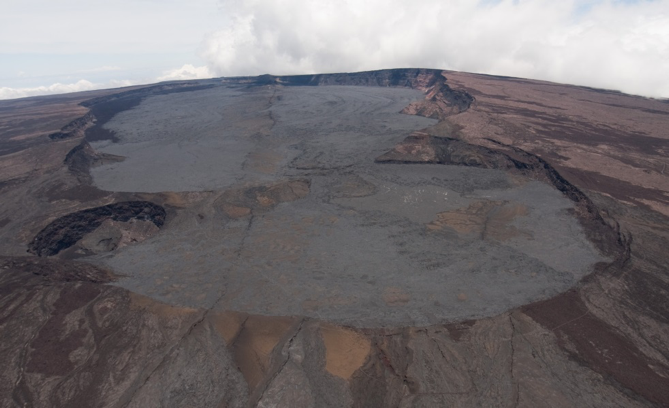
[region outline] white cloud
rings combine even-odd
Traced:
[[[45,86],[21,88],[0,87],[0,99],[11,99],[31,96],[51,94],[55,94],[75,92],[97,89],[96,85],[86,80],[81,79],[75,83],[67,84],[56,83],[49,86]]]
[[[607,0],[589,2],[585,8],[581,0],[509,0],[477,2],[469,0],[424,0],[420,2],[401,0],[331,0],[327,1],[311,0],[222,0],[222,7],[228,18],[228,24],[218,31],[208,34],[203,42],[201,55],[215,75],[285,74],[352,71],[397,67],[427,67],[534,78],[614,89],[650,96],[669,96],[669,82],[665,79],[669,68],[669,0],[626,2]]]
[[[86,91],[100,89],[118,88],[136,85],[144,82],[133,80],[112,80],[105,83],[95,83],[82,79],[74,83],[64,84],[58,82],[48,86],[26,87],[20,88],[0,87],[0,100],[5,99],[11,99],[43,95],[59,94]]]
[[[67,84],[57,83],[47,86],[25,87],[18,88],[6,87],[0,87],[0,99],[12,99],[32,96],[67,93],[100,89],[117,88],[162,81],[210,78],[215,75],[205,66],[201,66],[197,67],[191,64],[186,64],[179,68],[164,71],[162,75],[156,78],[141,80],[111,80],[101,83],[96,83],[83,79],[76,82]],[[97,69],[82,71],[82,72],[117,71],[116,67],[102,67]]]
[[[215,75],[211,72],[207,66],[203,66],[197,67],[191,64],[185,64],[180,68],[169,70],[164,72],[163,75],[157,78],[157,81],[183,80],[196,79],[211,78]]]
[[[669,81],[665,80],[669,67],[669,0],[426,0],[410,2],[403,0],[196,0],[190,2],[146,0],[141,2],[122,0],[125,8],[113,2],[97,2],[91,7],[83,0],[64,0],[56,5],[45,0],[8,0],[0,16],[0,77],[4,82],[0,88],[0,99],[128,85],[156,81],[204,78],[224,75],[293,74],[354,71],[400,67],[426,67],[533,78],[613,89],[654,97],[669,97]],[[199,48],[202,62],[158,73],[167,67],[175,67],[192,58],[197,42],[204,37]],[[50,83],[54,85],[27,88],[23,87]],[[125,30],[106,29],[119,26],[121,21]],[[109,82],[118,77],[133,80]],[[72,84],[70,78],[87,78]]]

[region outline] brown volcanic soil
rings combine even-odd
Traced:
[[[645,98],[605,91],[511,78],[503,79],[479,75],[448,72],[449,84],[457,89],[466,91],[476,98],[475,108],[450,120],[463,127],[460,136],[469,143],[484,144],[486,138],[517,147],[545,158],[567,179],[582,188],[614,196],[619,200],[645,206],[669,216],[669,180],[667,170],[669,163],[669,135],[666,130],[669,117],[669,104]]]
[[[419,327],[349,328],[301,316],[277,317],[168,305],[107,283],[118,279],[111,271],[80,261],[30,256],[24,252],[31,241],[50,228],[63,236],[91,233],[63,220],[82,214],[102,226],[124,202],[147,202],[167,220],[162,229],[169,231],[183,211],[196,211],[196,221],[212,216],[201,203],[208,200],[229,219],[251,220],[313,195],[314,185],[302,178],[217,192],[110,193],[92,187],[86,169],[105,158],[83,144],[77,160],[64,161],[84,135],[65,128],[66,138],[48,136],[86,112],[71,101],[61,107],[60,124],[36,129],[44,137],[0,157],[2,172],[0,219],[0,360],[6,364],[0,376],[0,406],[353,406],[357,407],[506,406],[669,406],[669,275],[669,236],[666,129],[669,107],[661,102],[603,91],[532,81],[448,72],[422,70],[399,70],[318,76],[239,78],[234,83],[269,86],[337,84],[414,87],[427,93],[426,102],[409,106],[406,112],[438,117],[441,122],[409,137],[376,160],[409,166],[430,163],[499,169],[522,184],[535,179],[553,186],[574,204],[574,213],[591,241],[613,261],[598,264],[595,271],[566,293],[482,319]],[[430,224],[437,228],[462,228],[482,233],[483,224],[501,232],[526,210],[501,200],[442,213]],[[348,175],[332,190],[342,197],[365,197],[374,187],[357,175]],[[136,103],[132,98],[166,90],[159,87],[120,97],[111,95],[97,103],[115,103],[118,110]],[[28,122],[39,115],[25,99],[25,111],[12,106],[15,115]],[[407,302],[402,288],[390,288],[386,294],[391,305]],[[208,87],[210,82],[194,83],[193,88]]]

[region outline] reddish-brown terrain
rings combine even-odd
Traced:
[[[137,88],[0,102],[0,362],[0,407],[155,407],[327,407],[553,406],[566,407],[669,406],[669,172],[669,104],[663,101],[586,88],[519,79],[430,70],[407,69],[348,74],[283,77],[269,76],[173,83]],[[372,157],[365,166],[457,166],[498,172],[517,187],[541,183],[572,204],[559,215],[574,222],[601,258],[584,277],[561,292],[483,316],[464,319],[432,318],[429,324],[397,324],[392,311],[409,309],[418,296],[398,282],[379,287],[383,304],[391,312],[378,322],[336,314],[359,301],[325,290],[300,303],[302,314],[242,307],[274,295],[260,288],[272,274],[242,269],[212,289],[213,276],[195,274],[208,269],[207,256],[233,268],[256,257],[267,262],[267,270],[303,265],[311,230],[327,229],[363,212],[364,203],[335,216],[312,212],[286,229],[277,212],[326,191],[331,202],[359,203],[379,188],[330,157],[328,150],[286,158],[273,130],[279,121],[269,109],[294,86],[408,87],[423,92],[425,99],[408,104],[401,112],[436,119],[431,126],[405,134],[402,141]],[[105,191],[96,187],[90,170],[123,163],[124,158],[95,150],[92,145],[118,137],[103,124],[147,99],[193,95],[221,86],[237,86],[246,95],[226,114],[243,118],[233,124],[241,139],[257,143],[242,166],[264,176],[285,165],[292,169],[277,179],[258,179],[218,189],[166,191]],[[513,239],[539,240],[516,222],[532,212],[521,203],[490,199],[440,211],[420,228],[425,239],[479,240],[494,249]],[[144,279],[135,269],[180,251],[177,276],[159,269]],[[240,300],[226,292],[247,273],[258,298]],[[483,299],[466,286],[453,291],[452,304],[466,306]],[[213,251],[206,240],[224,240],[228,234],[242,237],[240,243]],[[288,271],[277,277],[277,287],[292,288],[287,281],[298,279]],[[297,289],[268,304],[287,303],[303,295]],[[320,176],[335,172],[337,183],[322,188]],[[433,281],[434,292],[450,290],[446,281]],[[509,270],[504,273],[534,277],[535,271]],[[375,252],[361,246],[354,253],[374,257]],[[244,116],[250,112],[264,112],[262,118]],[[452,308],[435,300],[429,307]],[[541,248],[549,254],[560,248]]]

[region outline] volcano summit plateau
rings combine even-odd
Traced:
[[[669,406],[669,172],[669,103],[614,92],[529,80],[426,69],[401,69],[342,74],[217,78],[0,102],[0,356],[7,365],[0,382],[0,406],[434,407],[439,406]]]

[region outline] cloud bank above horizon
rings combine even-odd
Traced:
[[[645,96],[669,98],[669,82],[666,78],[669,67],[669,0],[566,0],[558,2],[547,0],[424,0],[418,3],[395,0],[369,0],[362,2],[343,0],[220,0],[193,0],[207,16],[200,33],[192,23],[152,25],[151,39],[144,39],[147,54],[163,38],[169,42],[179,37],[178,26],[186,32],[190,42],[181,44],[181,51],[191,43],[194,57],[177,65],[158,66],[141,77],[132,77],[133,72],[123,69],[125,62],[107,59],[105,65],[120,68],[108,73],[104,81],[89,81],[83,69],[70,82],[26,87],[0,86],[0,99],[41,94],[171,80],[272,73],[277,75],[359,71],[389,68],[423,67],[528,78],[617,90]],[[117,45],[111,37],[95,39],[106,44],[111,53],[121,53],[130,36],[141,36],[143,32],[140,26],[126,28]],[[164,17],[186,15],[193,19],[197,15],[190,5],[171,0],[165,7]],[[144,9],[149,3],[161,8],[162,3],[145,0]],[[141,40],[134,48],[141,54]],[[170,47],[159,44],[162,53]],[[142,18],[134,18],[135,24],[141,24]],[[164,37],[159,30],[171,30]],[[189,9],[179,14],[179,7]]]
[[[209,69],[219,75],[292,74],[370,70],[379,68],[422,67],[530,78],[619,90],[630,93],[659,97],[669,97],[669,1],[642,1],[510,0],[473,2],[465,0],[408,2],[403,0],[321,1],[223,0],[223,6],[230,14],[229,26],[205,37],[201,53]]]

